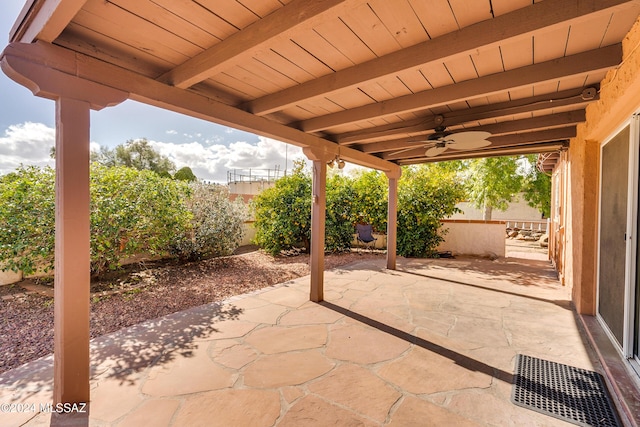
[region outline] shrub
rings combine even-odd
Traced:
[[[184,202],[188,189],[187,184],[160,177],[157,173],[121,167],[110,168],[93,163],[91,170],[91,270],[96,276],[118,267],[121,259],[143,251],[156,254],[165,252],[177,234],[184,234],[184,230],[189,228],[191,216]],[[53,268],[55,216],[54,191],[55,172],[50,168],[22,167],[13,172],[0,178],[0,269],[22,270],[27,275],[38,269],[48,270]]]
[[[138,170],[126,167],[107,167],[94,163],[91,169],[91,249],[92,271],[96,276],[119,267],[121,258],[145,252],[154,255],[166,253],[177,235],[183,235],[186,229],[189,229],[192,216],[185,204],[185,198],[190,192],[186,183],[163,177],[149,170]]]
[[[354,219],[353,202],[356,195],[352,179],[337,174],[330,177],[327,182],[326,197],[327,201],[326,214],[325,245],[325,250],[332,252],[350,251],[354,230]]]
[[[185,259],[195,260],[207,257],[229,255],[238,247],[243,235],[243,223],[247,217],[245,204],[239,199],[234,202],[230,201],[228,189],[222,186],[196,183],[191,185],[191,197],[187,200],[187,205],[193,216],[190,229],[181,235],[174,244],[173,249],[178,256]]]
[[[416,257],[433,256],[438,245],[444,240],[441,219],[448,217],[459,210],[454,206],[465,197],[463,190],[453,173],[445,173],[434,166],[424,165],[419,167],[405,168],[399,184],[398,223],[398,230],[397,253],[402,256],[409,257]]]
[[[353,181],[353,186],[355,194],[353,200],[353,223],[357,222],[371,224],[374,230],[380,232],[386,232],[387,226],[388,194],[388,181],[384,173],[373,170],[370,170],[358,173]]]
[[[304,172],[304,162],[298,162],[292,173],[277,180],[274,187],[265,190],[253,199],[252,204],[255,219],[254,226],[256,231],[255,242],[267,252],[273,255],[278,255],[281,251],[302,245],[308,250],[310,246],[311,200],[311,191],[312,181],[310,176]]]
[[[0,177],[0,269],[17,271],[21,270],[28,275],[33,273],[38,269],[49,270],[53,268],[54,233],[55,211],[55,195],[54,191],[55,171],[48,167],[42,169],[32,166],[22,167],[13,172]]]

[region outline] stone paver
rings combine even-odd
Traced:
[[[568,290],[560,286],[547,262],[509,259],[494,261],[475,259],[436,260],[398,259],[398,271],[386,271],[384,260],[363,262],[325,273],[325,303],[308,302],[308,276],[211,305],[199,307],[132,327],[92,341],[92,398],[89,424],[99,426],[323,426],[494,426],[498,425],[569,426],[565,422],[511,404],[511,383],[516,355],[522,353],[587,369],[599,369],[590,349],[586,347],[570,307]],[[51,402],[52,362],[51,356],[0,375],[0,401],[46,403]],[[0,414],[0,426],[56,426],[51,414]]]
[[[131,412],[116,425],[119,427],[137,427],[145,425],[152,426],[160,426],[169,425],[180,404],[180,401],[171,399],[162,399],[160,400],[148,400]]]
[[[304,352],[283,353],[263,356],[247,367],[244,373],[244,383],[246,386],[259,388],[276,388],[291,385],[299,385],[322,376],[333,368],[334,364],[331,360],[322,355],[319,351],[306,351]]]
[[[255,426],[271,426],[280,414],[280,395],[274,390],[237,390],[212,391],[189,398],[179,410],[175,420],[175,426],[204,427]]]
[[[336,325],[330,328],[330,340],[326,350],[327,356],[337,359],[362,364],[372,364],[390,360],[399,356],[410,348],[411,344],[399,338],[369,326],[360,324],[356,321],[349,319],[349,324]]]
[[[327,328],[323,325],[304,325],[306,326],[283,327],[273,327],[258,329],[249,334],[245,339],[246,343],[254,347],[263,353],[268,354],[280,353],[297,350],[302,350],[322,347],[326,344],[327,338]]]
[[[347,407],[358,413],[382,423],[387,418],[390,408],[400,399],[401,395],[396,389],[366,369],[356,365],[346,364],[337,368],[309,386],[309,390],[328,401],[334,402]]]
[[[149,370],[148,378],[144,383],[141,390],[145,395],[158,397],[167,396],[176,396],[231,387],[235,381],[237,374],[233,371],[222,367],[212,361],[207,352],[206,346],[200,346],[183,355],[177,352],[169,353],[164,359]]]

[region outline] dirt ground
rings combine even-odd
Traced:
[[[138,323],[197,306],[223,300],[233,296],[276,284],[309,274],[309,256],[305,254],[277,257],[270,256],[254,247],[243,247],[232,256],[217,258],[185,264],[170,262],[149,262],[130,266],[124,273],[114,275],[91,285],[91,303],[90,332],[92,338],[113,332]],[[53,289],[50,282],[26,280],[15,284],[0,287],[0,373],[53,352]],[[325,266],[327,270],[366,259],[386,257],[385,253],[355,250],[349,253],[326,255]]]

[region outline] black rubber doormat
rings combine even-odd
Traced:
[[[514,385],[511,399],[514,404],[582,426],[618,427],[622,425],[612,404],[607,388],[601,375],[595,372],[556,363],[524,355],[518,354],[516,364],[516,373],[514,379]]]

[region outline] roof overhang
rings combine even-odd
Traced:
[[[48,68],[65,76],[125,92],[134,100],[319,151],[364,166],[391,172],[401,165],[475,157],[556,151],[574,137],[576,125],[585,120],[585,106],[598,99],[599,84],[607,72],[622,63],[621,42],[640,14],[639,1],[605,0],[483,1],[473,2],[438,0],[431,1],[295,0],[287,3],[258,1],[239,2],[148,0],[32,0],[27,2],[11,33],[11,42],[2,55],[3,70],[23,85],[30,68]],[[450,148],[434,158],[426,156],[430,136],[439,124],[451,132],[480,131],[491,132],[491,145],[482,149],[456,150]]]

